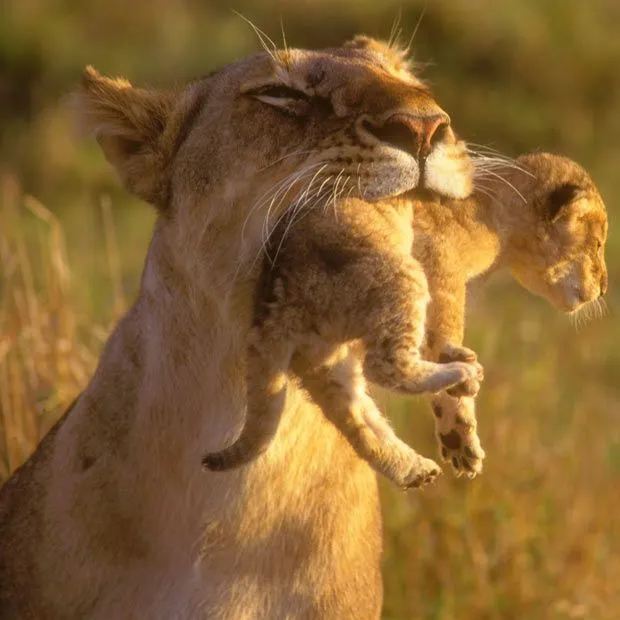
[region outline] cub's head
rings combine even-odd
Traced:
[[[185,242],[191,244],[192,234],[204,236],[245,234],[253,239],[291,205],[300,209],[335,201],[338,197],[355,196],[372,201],[424,188],[446,197],[465,198],[472,190],[472,166],[463,144],[455,138],[448,115],[439,107],[428,87],[415,76],[401,53],[371,39],[359,37],[342,47],[317,51],[291,49],[263,52],[228,66],[177,91],[158,91],[136,88],[124,79],[109,79],[88,68],[74,100],[79,113],[129,190],[157,206],[170,226],[184,227]]]
[[[531,190],[523,192],[535,214],[536,227],[530,233],[521,235],[511,267],[514,274],[525,287],[549,300],[553,305],[566,312],[573,312],[606,293],[608,281],[604,252],[608,226],[606,210],[601,197],[591,178],[583,168],[569,158],[543,153],[536,153],[518,158],[517,163],[531,173]]]

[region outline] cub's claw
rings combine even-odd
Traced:
[[[472,397],[476,396],[480,388],[480,383],[484,378],[484,370],[481,364],[477,360],[477,354],[472,350],[465,347],[458,347],[448,344],[446,344],[439,356],[439,363],[463,362],[473,366],[473,376],[447,390],[448,395],[455,397],[467,396]]]
[[[435,461],[418,455],[416,461],[403,481],[403,488],[407,490],[415,488],[420,488],[434,482],[437,477],[442,474],[441,468]]]

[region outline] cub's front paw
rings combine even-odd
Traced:
[[[469,363],[473,363],[477,362],[477,354],[472,350],[466,347],[453,345],[446,342],[439,353],[439,363],[445,363],[453,361],[460,361]]]
[[[443,394],[433,399],[432,405],[435,416],[436,435],[441,456],[444,461],[450,463],[456,476],[466,475],[471,479],[482,472],[485,454],[476,431],[476,422],[474,404],[474,400],[470,398],[453,398],[445,394]]]
[[[473,366],[472,376],[466,380],[452,387],[447,390],[448,394],[455,397],[467,396],[472,397],[476,396],[480,388],[480,383],[484,377],[484,370],[481,364],[477,360],[477,354],[472,350],[465,347],[446,344],[441,351],[438,359],[439,363],[463,362]]]
[[[433,460],[417,455],[415,461],[403,481],[403,488],[406,489],[420,488],[434,482],[437,477],[442,473],[440,466]]]

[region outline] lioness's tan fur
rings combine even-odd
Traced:
[[[297,50],[252,56],[174,92],[136,89],[125,80],[104,78],[89,69],[73,104],[130,191],[158,206],[159,213],[136,302],[110,336],[92,380],[73,407],[0,491],[0,616],[1,620],[227,618],[235,620],[262,618],[378,619],[382,602],[380,521],[375,475],[300,391],[290,389],[280,431],[270,451],[248,468],[226,474],[206,474],[200,466],[202,454],[226,444],[237,434],[243,419],[245,354],[257,269],[263,243],[288,203],[314,182],[337,191],[345,174],[354,179],[352,194],[374,199],[399,194],[416,187],[422,177],[418,158],[379,140],[368,128],[379,128],[396,113],[423,125],[438,117],[444,127],[424,162],[425,185],[447,196],[465,196],[471,189],[471,165],[463,149],[457,158],[446,116],[423,83],[364,39],[348,46],[319,52]],[[300,93],[287,102],[281,97],[282,87]]]

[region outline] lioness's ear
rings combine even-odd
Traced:
[[[72,103],[84,128],[95,135],[108,161],[114,166],[127,189],[143,199],[157,206],[163,207],[167,199],[168,181],[166,171],[166,147],[163,143],[163,136],[173,108],[174,100],[173,93],[135,88],[125,79],[104,77],[89,65],[83,73],[81,85],[72,97]]]

